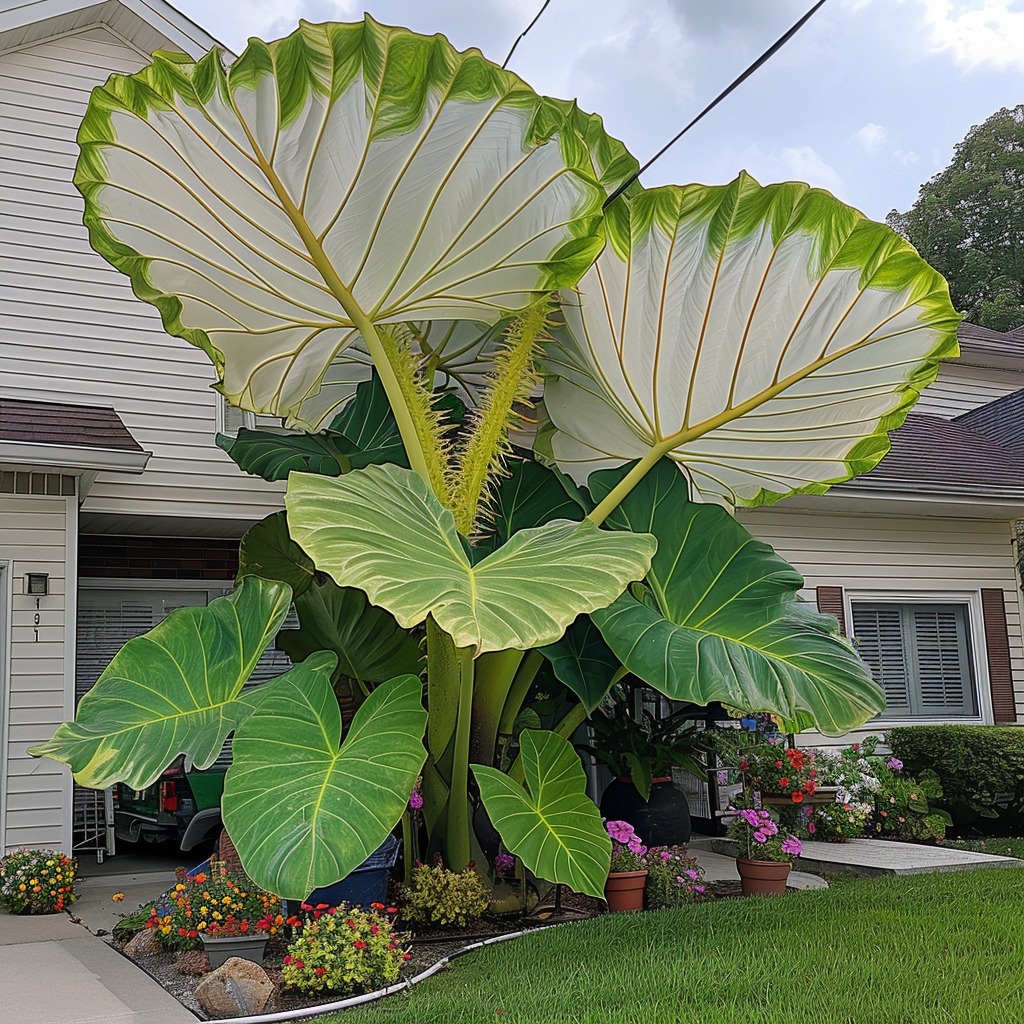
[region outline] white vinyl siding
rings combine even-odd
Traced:
[[[769,543],[806,577],[802,597],[814,603],[818,586],[842,586],[849,601],[873,601],[878,594],[889,600],[917,601],[922,596],[938,602],[951,593],[977,596],[982,588],[1000,588],[1004,591],[1012,673],[1018,709],[1024,709],[1024,660],[1017,578],[1008,522],[932,517],[907,517],[829,512],[827,497],[816,512],[788,510],[785,505],[739,512],[739,518],[755,536]],[[984,711],[988,681],[984,645],[976,640],[980,624],[980,607],[971,609],[970,632],[976,676]],[[881,726],[868,726],[867,731],[880,732]]]
[[[975,716],[977,709],[968,643],[968,611],[965,605],[877,603],[857,602],[851,604],[853,634],[860,654],[885,692],[888,712],[892,717],[954,717]]]
[[[935,382],[924,390],[911,413],[924,413],[950,419],[1024,388],[1024,373],[947,362],[942,365]]]
[[[68,617],[72,614],[74,586],[68,596],[67,559],[74,565],[74,537],[69,544],[68,521],[74,531],[75,498],[0,495],[0,560],[10,563],[10,575],[3,578],[5,593],[0,608],[10,608],[10,639],[5,698],[0,700],[6,734],[6,791],[2,793],[3,845],[8,849],[26,846],[70,850],[70,774],[55,761],[30,757],[27,749],[48,739],[70,710],[68,678]],[[37,599],[24,594],[25,573],[38,571],[49,575],[47,596]],[[6,676],[0,666],[0,684]]]
[[[3,355],[3,394],[13,398],[78,402],[113,406],[139,443],[154,454],[142,476],[101,473],[83,505],[84,512],[246,520],[259,518],[280,507],[283,489],[242,473],[214,443],[221,397],[211,389],[215,373],[205,354],[163,331],[156,309],[134,297],[128,281],[91,250],[82,221],[82,200],[71,182],[78,153],[75,136],[92,88],[103,83],[111,72],[131,73],[146,64],[144,56],[103,27],[98,26],[0,56],[0,294],[0,349]]]

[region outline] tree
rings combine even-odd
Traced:
[[[226,398],[243,408],[277,415],[305,434],[249,432],[227,448],[243,469],[288,482],[285,509],[246,535],[236,592],[202,609],[184,609],[124,647],[53,739],[31,751],[70,764],[80,784],[148,786],[178,753],[205,768],[230,731],[235,737],[223,802],[225,824],[249,874],[266,888],[297,899],[350,873],[400,819],[419,776],[429,842],[457,870],[476,857],[472,817],[481,803],[508,849],[539,877],[599,896],[611,849],[568,736],[626,671],[677,700],[775,713],[789,729],[841,734],[880,712],[885,696],[830,620],[800,602],[801,576],[721,506],[763,504],[799,492],[818,493],[876,465],[916,396],[955,348],[956,317],[944,281],[897,235],[820,191],[793,183],[763,187],[744,174],[728,185],[629,189],[604,210],[607,195],[639,165],[594,116],[538,94],[478,53],[366,19],[357,25],[307,25],[272,45],[255,40],[229,69],[216,50],[196,63],[169,53],[95,91],[80,132],[77,177],[92,245],[160,310],[166,330],[208,353]],[[545,661],[573,696],[550,730],[523,727],[523,710]],[[244,681],[294,601],[301,627],[277,638],[297,664],[277,680],[243,691]],[[536,394],[544,377],[545,415],[531,452],[513,444],[516,408]],[[451,412],[456,385],[471,410]]]
[[[892,210],[886,221],[905,236],[949,282],[953,303],[973,323],[1004,332],[1024,324],[1024,105],[1001,109],[979,126],[974,126],[955,148],[950,165],[923,185],[913,206],[905,214]]]

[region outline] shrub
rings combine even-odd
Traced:
[[[76,899],[75,886],[77,863],[74,859],[53,850],[41,850],[21,849],[6,855],[0,860],[0,906],[14,913],[49,913],[62,911]]]
[[[159,942],[171,948],[183,950],[200,948],[202,943],[200,936],[205,933],[211,936],[233,936],[251,934],[277,934],[284,926],[280,898],[260,889],[245,877],[228,871],[222,862],[210,861],[210,872],[202,872],[178,882],[168,894],[163,906],[153,906],[146,926],[153,929]]]
[[[876,837],[902,840],[942,840],[951,821],[947,813],[934,807],[934,802],[942,797],[943,791],[935,774],[927,769],[920,771],[915,778],[906,771],[901,759],[895,758],[872,758],[881,788],[875,795],[875,814],[871,826]]]
[[[290,944],[283,962],[282,975],[286,984],[301,991],[350,993],[370,990],[395,981],[408,954],[402,947],[403,936],[394,931],[392,918],[379,905],[369,911],[343,905],[315,913],[302,924],[300,936]]]
[[[897,728],[890,731],[886,738],[895,756],[902,760],[913,773],[928,769],[934,773],[943,791],[943,805],[960,824],[979,817],[1002,818],[1001,830],[1014,832],[1024,827],[1024,730],[1015,727],[970,725],[938,725]]]
[[[686,846],[651,847],[645,856],[645,861],[648,871],[645,890],[645,903],[648,910],[676,908],[695,901],[706,890],[703,881],[703,870],[695,859],[688,856]]]
[[[471,865],[461,872],[451,871],[438,859],[434,866],[419,864],[414,868],[409,885],[403,889],[403,918],[411,922],[444,927],[454,925],[464,927],[472,919],[479,918],[489,906],[490,890]]]

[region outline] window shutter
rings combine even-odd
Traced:
[[[845,637],[848,635],[847,630],[845,614],[843,588],[835,586],[819,586],[816,590],[818,612],[829,615],[837,619],[840,634]]]
[[[945,714],[972,714],[974,710],[970,683],[971,675],[966,640],[966,628],[962,618],[962,608],[936,605],[932,606],[915,606],[909,610],[912,623],[912,632],[921,712],[938,716]]]
[[[994,715],[996,723],[1015,723],[1017,719],[1009,647],[1003,590],[999,588],[982,588],[981,593],[991,696]]]
[[[902,611],[900,606],[867,606],[854,604],[853,609],[853,625],[859,654],[869,667],[875,680],[884,690],[888,709],[896,711],[906,711],[910,709],[909,678],[905,652]]]

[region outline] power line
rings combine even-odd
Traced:
[[[501,66],[506,68],[516,49],[519,43],[528,33],[534,26],[543,14],[551,0],[545,0],[539,11],[527,27],[517,38]]]
[[[787,43],[824,4],[827,0],[819,0],[796,23],[763,53],[740,75],[650,159],[612,193],[604,203],[605,208],[626,190],[645,171],[666,152],[688,131],[730,94]]]

